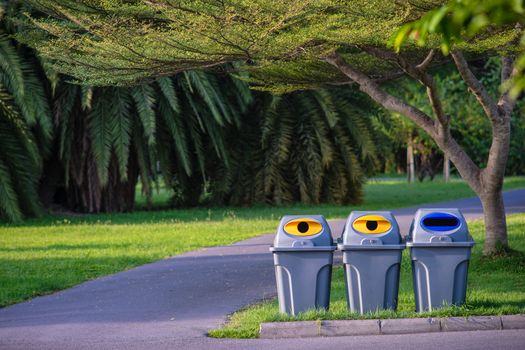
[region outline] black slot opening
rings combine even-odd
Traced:
[[[297,226],[298,231],[301,233],[306,233],[309,229],[309,224],[306,222],[299,222]]]
[[[428,227],[455,227],[459,225],[459,222],[457,218],[449,217],[445,218],[427,218],[423,220],[423,224]]]
[[[368,230],[372,231],[376,230],[378,226],[378,222],[374,220],[367,220],[366,225],[366,226]]]

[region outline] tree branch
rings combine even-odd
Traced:
[[[501,95],[497,104],[499,119],[492,122],[492,140],[487,161],[486,168],[482,170],[482,180],[485,188],[490,191],[500,191],[507,161],[510,145],[510,136],[511,132],[510,127],[511,114],[515,103],[510,97],[507,89]],[[501,84],[504,85],[508,80],[513,78],[517,71],[514,67],[514,59],[505,56],[501,58],[502,62],[501,75]]]
[[[440,98],[438,95],[437,87],[434,80],[432,78],[429,84],[431,85],[427,85],[426,90],[433,112],[436,117],[437,122],[435,126],[438,132],[440,138],[444,139],[448,139],[450,136],[450,119],[448,115],[446,115],[443,109]]]
[[[514,66],[514,59],[506,56],[501,58],[502,62],[501,75],[501,84],[504,85],[514,78],[518,74],[518,70]],[[509,91],[507,87],[500,97],[497,104],[500,110],[504,116],[510,118],[511,113],[514,108],[516,101],[510,98]]]
[[[406,116],[432,136],[436,136],[433,120],[427,115],[419,109],[392,95],[386,92],[373,80],[363,73],[356,70],[346,62],[344,60],[339,54],[334,53],[323,59],[328,63],[339,69],[344,74],[359,85],[360,89],[385,108],[391,111],[399,113]]]
[[[475,76],[470,69],[466,60],[461,52],[457,50],[453,50],[451,54],[458,70],[463,79],[467,84],[472,93],[473,93],[489,118],[493,122],[498,122],[500,118],[498,108],[496,104],[483,85]]]
[[[375,47],[362,47],[365,51],[379,58],[385,59],[393,61],[407,74],[417,80],[426,87],[427,94],[432,107],[433,112],[436,117],[435,129],[441,138],[449,138],[449,129],[450,119],[444,112],[435,82],[432,76],[424,71],[432,61],[434,56],[434,49],[431,50],[423,61],[419,65],[415,66],[410,63],[402,56],[391,51]]]
[[[484,192],[489,193],[501,190],[506,165],[508,156],[510,141],[510,118],[514,103],[510,98],[507,92],[502,93],[497,104],[488,93],[482,83],[477,79],[469,68],[468,64],[460,51],[452,51],[452,56],[461,75],[483,108],[492,125],[492,139],[486,166],[480,173],[480,177]],[[513,71],[512,67],[513,65],[512,59],[505,57],[502,60],[502,70],[501,75],[502,83],[512,77]]]
[[[456,141],[453,137],[443,137],[442,131],[444,131],[449,135],[448,129],[436,129],[434,125],[434,120],[417,108],[398,98],[386,92],[374,81],[371,78],[355,69],[350,65],[336,52],[323,59],[328,63],[336,67],[344,74],[359,85],[360,89],[381,105],[388,110],[402,114],[411,120],[429,134],[443,151],[448,154],[463,178],[466,180],[476,193],[481,193],[482,189],[480,179],[480,169]],[[444,114],[434,85],[431,85],[429,98],[434,102],[433,107],[439,109],[435,112],[438,115]],[[388,52],[384,54],[392,57]],[[423,74],[418,69],[418,74]]]
[[[426,57],[420,64],[416,66],[416,70],[417,69],[421,71],[425,71],[431,63],[434,57],[436,51],[434,50],[436,49],[431,49]]]

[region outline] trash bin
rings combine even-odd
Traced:
[[[280,312],[294,315],[307,310],[316,308],[323,309],[328,309],[329,305],[331,277],[333,258],[333,253],[336,248],[333,242],[329,226],[323,216],[285,216],[281,221],[273,245],[269,250],[273,253]]]
[[[343,260],[347,293],[348,308],[352,311],[362,313],[385,309],[395,310],[397,306],[399,283],[400,264],[403,250],[405,246],[402,242],[397,222],[391,212],[385,211],[369,212],[353,211],[348,218],[341,238],[337,247],[343,252]]]
[[[468,265],[472,248],[475,244],[469,233],[466,221],[459,209],[419,209],[413,219],[407,240],[412,262],[413,283],[417,312],[430,311],[434,309],[448,305],[460,305],[465,302],[467,282]]]

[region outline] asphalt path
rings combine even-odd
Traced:
[[[374,349],[382,347],[393,349],[488,349],[492,348],[525,349],[525,331],[495,331],[405,335],[319,338],[312,339],[252,340],[214,339],[206,337],[207,330],[217,327],[225,321],[227,315],[246,305],[275,296],[276,292],[272,257],[268,249],[274,234],[267,234],[230,245],[201,249],[81,284],[73,288],[0,309],[0,349],[256,349],[318,349],[325,346],[340,346],[346,349]],[[468,220],[482,217],[481,205],[477,197],[429,205],[424,207],[459,207]],[[504,193],[507,213],[525,212],[525,188]],[[393,210],[403,234],[407,232],[415,208]],[[334,237],[340,236],[344,220],[330,221]]]

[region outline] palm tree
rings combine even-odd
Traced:
[[[173,78],[163,78],[153,83],[140,85],[130,88],[104,87],[92,88],[63,83],[58,86],[55,102],[55,117],[57,121],[58,152],[59,158],[65,169],[65,181],[69,205],[72,209],[89,212],[110,211],[128,211],[133,209],[135,188],[139,175],[146,194],[151,194],[151,184],[156,178],[157,164],[167,185],[182,190],[181,204],[186,205],[196,204],[206,175],[206,164],[209,158],[218,159],[227,163],[227,152],[223,140],[223,130],[239,123],[238,117],[245,104],[249,103],[249,95],[239,90],[248,89],[244,84],[232,84],[232,78],[196,71],[183,73]],[[219,89],[221,84],[228,85],[229,89]],[[235,101],[231,99],[233,93]]]
[[[376,135],[374,124],[369,121],[371,112],[369,101],[351,88],[340,88],[297,92],[276,96],[259,94],[257,102],[243,121],[241,131],[230,134],[230,149],[232,149],[232,166],[220,169],[214,183],[215,200],[229,204],[244,205],[259,202],[279,204],[297,201],[308,203],[332,202],[341,204],[359,202],[361,195],[361,184],[365,173],[373,170],[376,165],[377,144],[381,144]]]
[[[38,214],[40,210],[37,191],[42,162],[42,157],[48,150],[48,145],[52,135],[51,115],[46,87],[42,82],[38,68],[34,63],[34,59],[23,47],[18,47],[7,35],[4,28],[0,28],[0,217],[13,221],[21,220],[24,216]]]

